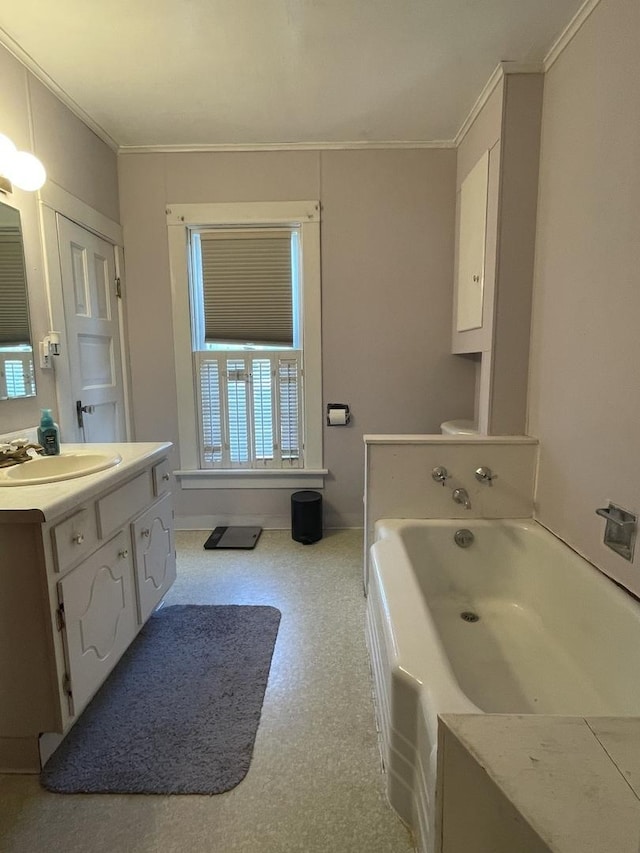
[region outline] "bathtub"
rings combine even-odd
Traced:
[[[567,546],[532,520],[378,520],[371,549],[366,626],[389,801],[415,834],[419,851],[437,851],[435,822],[437,717],[443,713],[555,714],[585,716],[640,716],[640,605]],[[463,527],[473,532],[474,540],[466,549],[454,544],[454,533]]]

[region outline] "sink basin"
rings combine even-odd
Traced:
[[[27,462],[0,469],[0,486],[34,485],[55,482],[79,477],[98,472],[116,465],[121,461],[121,457],[118,453],[80,452],[64,452],[57,456],[41,456],[33,458]]]

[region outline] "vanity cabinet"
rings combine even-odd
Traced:
[[[6,509],[8,489],[0,490],[0,740],[0,770],[37,772],[41,762],[74,723],[177,577],[169,467],[166,455],[159,458],[157,450],[121,469],[68,482],[64,487],[68,494],[58,513],[29,508],[29,497],[23,499],[25,509]],[[35,487],[25,487],[19,491],[36,495]],[[81,479],[94,481],[92,487],[80,486]],[[42,732],[49,748],[40,749]],[[79,483],[77,496],[73,496],[73,483]]]

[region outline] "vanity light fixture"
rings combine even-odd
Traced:
[[[40,160],[31,153],[23,151],[18,151],[14,143],[5,135],[0,132],[0,192],[11,193],[14,185],[20,189],[28,191],[38,190],[44,183],[46,179],[46,171]]]

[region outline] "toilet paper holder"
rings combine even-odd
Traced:
[[[328,403],[326,407],[326,420],[327,426],[345,426],[349,424],[351,416],[349,406],[348,404],[338,403]]]

